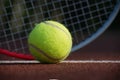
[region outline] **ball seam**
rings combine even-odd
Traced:
[[[71,39],[70,35],[65,31],[56,25],[46,21],[43,22],[46,24],[51,25],[51,27],[54,27],[60,30],[61,30]]]
[[[64,58],[65,58],[65,57],[68,53],[64,56],[58,59],[51,57],[48,55],[43,51],[32,44],[29,44],[29,46],[30,46],[37,51],[46,57],[51,60],[59,61]]]

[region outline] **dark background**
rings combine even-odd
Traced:
[[[82,48],[83,50],[83,48],[87,48],[91,46],[89,45],[94,45],[94,48],[96,47],[96,50],[98,45],[99,47],[97,48],[102,48],[98,51],[104,51],[104,50],[109,52],[113,50],[114,49],[113,53],[114,52],[120,52],[120,10],[119,12],[115,19],[104,33],[99,36],[96,40],[92,42],[88,45]],[[108,47],[104,48],[106,46],[104,45],[110,45],[111,47],[110,49],[106,48]],[[99,41],[99,44],[98,42],[95,46],[96,41]],[[104,42],[106,43],[102,43],[102,41]],[[95,49],[92,50],[94,51]]]
[[[97,63],[75,63],[61,63],[59,64],[0,64],[0,80],[38,80],[120,80],[120,64],[118,63],[105,63],[101,64]],[[98,38],[92,42],[88,45],[70,54],[70,56],[66,59],[71,60],[120,60],[120,11],[119,14],[109,28]]]

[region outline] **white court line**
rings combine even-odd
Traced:
[[[68,61],[70,60],[66,61],[68,60],[61,62],[63,63],[120,63],[120,60],[72,60]]]
[[[120,60],[66,60],[61,62],[59,63],[120,63]],[[28,64],[37,63],[41,63],[39,61],[33,60],[15,60],[11,61],[9,60],[0,60],[0,64],[15,64],[19,63],[23,64],[28,63]]]

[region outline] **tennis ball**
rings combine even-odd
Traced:
[[[31,31],[28,37],[28,39],[29,49],[32,55],[38,60],[42,63],[57,63],[65,59],[66,59],[66,58],[69,54],[71,50],[72,44],[72,40],[70,32],[66,29],[68,28],[65,28],[65,26],[55,21],[51,21],[51,20],[49,21],[45,21],[38,24],[36,24],[35,28]]]

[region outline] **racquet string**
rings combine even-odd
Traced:
[[[117,2],[117,0],[55,0],[51,1],[47,0],[40,0],[42,1],[36,0],[1,0],[0,3],[0,48],[9,50],[14,52],[27,53],[25,54],[29,53],[27,42],[27,39],[30,32],[34,27],[36,23],[47,20],[53,20],[58,21],[62,23],[68,28],[72,35],[73,39],[73,47],[78,45],[81,42],[85,40],[97,31],[105,22],[108,18],[110,14],[113,10]]]

